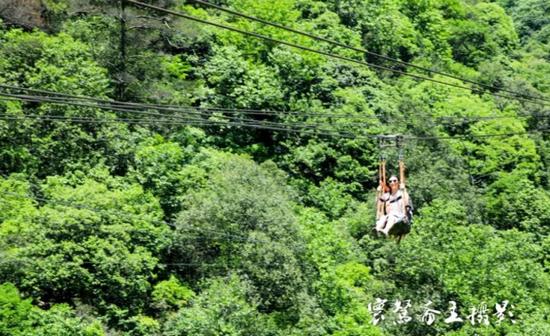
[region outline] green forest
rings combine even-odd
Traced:
[[[162,336],[377,336],[408,335],[485,336],[506,335],[549,336],[550,328],[550,0],[0,0],[0,336]],[[406,188],[415,209],[410,233],[400,240],[374,232],[380,159],[387,161],[387,175],[398,175],[398,159],[405,162]]]

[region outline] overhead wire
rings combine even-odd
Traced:
[[[182,113],[187,120],[201,121],[206,119],[199,119],[190,117],[186,115],[204,116],[206,112],[213,112],[209,110],[197,111],[194,107],[175,108],[171,106],[167,107],[160,105],[154,105],[134,103],[127,103],[115,101],[110,101],[106,104],[95,105],[73,100],[71,96],[65,95],[70,100],[64,100],[58,97],[44,96],[33,96],[0,92],[0,96],[33,102],[45,102],[67,104],[78,106],[99,108],[122,112],[130,112],[168,118],[177,118],[181,117],[180,115],[156,113],[148,111],[143,111],[143,109],[152,110],[158,110]],[[353,127],[364,126],[372,126],[372,123],[355,123],[334,122],[329,124],[316,122],[293,122],[277,123],[269,120],[247,119],[240,117],[221,116],[217,115],[213,117],[223,117],[231,119],[238,122],[245,121],[252,123],[261,123],[261,125],[274,126],[278,127],[283,126],[287,127],[292,126],[300,129],[326,127],[331,129],[323,132],[334,132],[334,127],[355,126]],[[218,108],[214,112],[226,113],[224,109]],[[230,110],[231,114],[238,114],[237,110]],[[80,99],[86,99],[89,97],[77,96]],[[32,90],[20,88],[23,90],[36,91],[43,91],[41,90]],[[91,98],[91,101],[97,102],[97,99]],[[330,116],[337,116],[342,117],[341,115],[334,114]],[[49,94],[55,94],[54,92],[48,91]],[[11,85],[10,88],[15,88]],[[211,122],[216,124],[216,121]]]
[[[171,14],[184,14],[182,13],[176,12],[168,10],[162,8],[141,3],[136,1],[128,0],[128,1],[137,5],[142,5],[150,8],[155,7],[152,9],[167,11]],[[267,127],[260,125],[250,123],[244,126],[249,127],[255,127],[274,130],[284,130],[279,128],[267,126]],[[433,136],[431,137],[415,137],[407,136],[406,138],[410,140],[415,139],[433,139],[437,138],[442,139],[453,138],[457,137],[445,137],[445,138]],[[497,134],[479,135],[482,136],[507,136],[511,134],[509,132],[504,134]],[[513,133],[514,135],[519,134],[526,134],[526,132],[520,132],[516,133]],[[285,128],[284,131],[288,131]],[[376,137],[375,135],[370,137]],[[498,116],[499,118],[503,116]],[[241,126],[242,124],[237,125]],[[283,42],[285,41],[280,41]]]
[[[532,96],[503,88],[500,88],[468,79],[444,72],[432,69],[394,58],[367,50],[367,49],[355,47],[333,40],[280,24],[240,12],[202,0],[189,0],[189,1],[196,3],[225,12],[229,14],[244,18],[293,33],[336,46],[361,53],[369,55],[388,61],[408,67],[457,80],[495,91],[507,92],[520,97],[536,100],[540,100],[550,102],[550,100],[543,97]]]
[[[12,85],[0,84],[0,88],[21,91],[39,93],[69,98],[87,100],[99,103],[110,104],[117,106],[122,106],[150,108],[173,112],[201,111],[210,112],[217,111],[225,113],[229,113],[251,115],[267,115],[271,116],[288,115],[293,115],[303,117],[315,117],[338,118],[365,120],[378,120],[384,116],[370,116],[351,114],[329,113],[314,113],[301,111],[269,110],[245,109],[214,107],[204,107],[186,106],[163,104],[152,104],[129,102],[116,101],[114,100],[100,99],[93,97],[78,95],[74,95],[47,90],[22,87]]]
[[[176,117],[164,116],[167,120],[150,119],[144,120],[123,118],[109,119],[103,118],[101,122],[123,122],[143,124],[187,125],[220,126],[225,126],[244,127],[263,130],[269,130],[285,132],[289,133],[336,137],[352,139],[361,138],[371,138],[375,136],[368,137],[366,136],[355,135],[349,132],[325,131],[320,130],[311,125],[298,125],[291,127],[283,123],[266,122],[253,120],[230,118],[230,121],[220,121],[188,117],[184,119]],[[11,115],[3,118],[14,120],[24,119],[51,120],[72,120],[76,122],[87,123],[94,122],[95,118],[89,117],[72,117],[49,115]],[[102,109],[113,110],[119,110],[121,109],[104,106],[89,106]],[[67,105],[75,105],[74,103],[57,101],[48,103]],[[133,112],[130,110],[124,110],[124,112]],[[31,101],[37,101],[34,97]],[[83,104],[75,104],[81,106]],[[25,101],[25,98],[20,99]],[[4,99],[0,97],[0,100]]]
[[[231,114],[258,115],[280,116],[281,115],[293,115],[303,117],[317,117],[333,119],[358,120],[372,120],[389,119],[387,117],[378,115],[372,116],[363,116],[355,114],[319,113],[312,113],[293,111],[257,110],[214,107],[199,107],[161,104],[149,104],[130,102],[124,102],[113,100],[98,99],[94,97],[69,94],[46,90],[35,89],[10,85],[0,84],[0,88],[21,91],[43,93],[55,96],[34,96],[10,93],[0,91],[0,96],[22,98],[28,97],[27,101],[33,101],[33,99],[48,100],[48,101],[59,100],[57,96],[76,100],[74,105],[88,107],[98,107],[98,105],[90,105],[82,103],[77,100],[86,100],[106,104],[110,110],[122,112],[131,112],[140,109],[138,113],[164,117],[176,117],[172,114],[169,115],[147,111],[142,111],[142,109],[152,109],[160,111],[175,112],[200,116],[204,116],[206,112],[213,113],[217,112]],[[467,116],[434,116],[432,118],[441,123],[448,121],[455,121],[459,123],[482,120],[510,119],[523,118],[550,118],[550,112],[546,111],[543,113],[533,113],[529,114],[521,113],[514,115]],[[370,123],[331,123],[331,124],[304,122],[296,125],[327,126],[366,126],[377,125]],[[263,122],[272,122],[270,121],[260,120]],[[286,126],[290,122],[285,122]]]
[[[227,125],[232,126],[281,131],[293,133],[319,135],[353,139],[373,139],[380,138],[380,135],[359,135],[351,133],[326,132],[318,131],[312,127],[298,128],[286,127],[285,123],[259,123],[254,120],[244,120],[244,122],[222,121],[214,121],[189,117],[187,119],[161,120],[156,119],[152,120],[147,120],[126,118],[106,119],[87,117],[61,116],[49,115],[7,115],[3,114],[2,118],[8,120],[37,119],[35,120],[63,120],[86,123],[117,122],[152,124],[183,125],[205,125],[222,126]],[[545,132],[549,129],[538,129],[534,131],[525,131],[489,134],[467,135],[441,136],[412,136],[406,135],[402,137],[406,140],[437,140],[462,139],[472,137],[479,138],[502,137],[517,135],[524,135],[539,132]],[[131,112],[136,110],[126,109],[121,109],[116,107],[97,105],[83,105],[85,106],[125,112]],[[17,95],[11,95],[9,99],[19,99],[23,100],[27,99],[34,102],[39,101],[44,97],[32,96],[34,97],[17,97]],[[68,101],[50,100],[47,102],[65,105],[74,105],[81,106],[84,104]],[[170,116],[162,115],[165,117],[170,118]],[[0,96],[4,95],[0,92]]]
[[[256,126],[263,126],[262,128],[274,130],[280,130],[284,131],[288,129],[291,132],[298,131],[296,132],[311,130],[316,134],[321,135],[336,135],[352,137],[353,135],[331,130],[321,130],[318,126],[324,126],[333,128],[336,126],[345,126],[345,124],[339,123],[333,124],[311,123],[294,123],[290,122],[284,123],[279,123],[263,120],[249,119],[232,116],[213,116],[227,118],[231,121],[219,121],[189,116],[171,115],[155,113],[148,111],[144,111],[138,108],[116,107],[109,105],[96,105],[66,100],[55,99],[51,97],[7,94],[0,92],[0,97],[4,96],[12,99],[33,102],[45,102],[53,104],[70,105],[85,107],[90,107],[115,111],[124,112],[135,113],[166,118],[170,120],[181,120],[185,122],[203,122],[214,125],[222,125],[243,126],[257,128]],[[185,114],[197,115],[202,116],[199,112],[185,112]],[[354,123],[349,125],[357,126],[358,124]],[[160,123],[159,119],[155,119]],[[246,124],[241,123],[246,121]],[[366,124],[359,124],[365,126]]]
[[[30,114],[20,115],[0,114],[0,120],[10,120],[14,121],[23,120],[52,121],[68,121],[76,123],[106,124],[111,123],[120,123],[142,125],[191,125],[189,126],[198,125],[218,125],[216,124],[208,123],[207,121],[203,122],[194,122],[190,121],[186,122],[178,122],[176,123],[168,121],[146,119],[140,118],[136,119],[124,118],[115,118],[111,119],[90,117],[78,117],[64,116],[50,115]]]
[[[152,107],[161,109],[166,107],[161,105],[130,103],[111,101],[90,97],[81,96],[72,96],[81,99],[85,99],[101,103],[108,103],[116,106],[109,106],[108,109],[121,112],[135,112],[137,111],[127,109],[128,106],[137,107]],[[448,139],[464,138],[469,136],[450,136],[446,137],[438,136],[405,136],[406,139],[411,140]],[[23,88],[1,84],[0,87],[48,93],[67,97],[71,97],[71,95],[51,91]],[[463,121],[466,119],[470,120],[475,118],[476,120],[487,119],[514,118],[517,116],[480,116],[478,117],[457,117],[455,118]],[[237,126],[255,127],[272,130],[289,131],[285,128],[273,127],[269,125],[248,124],[244,125],[240,123]],[[510,132],[512,133],[476,135],[476,137],[495,137],[517,135],[527,134],[530,132]],[[72,104],[78,106],[84,106],[100,108],[105,108],[105,106],[87,105],[76,102],[66,102],[58,102],[56,103]],[[166,117],[174,117],[163,114],[156,114],[144,111],[140,111],[140,113]],[[126,118],[119,120],[125,122],[143,122],[143,120],[135,120]],[[70,120],[83,122],[92,121],[83,118],[77,119],[73,117]],[[50,118],[48,119],[62,118],[55,116],[39,116],[42,118]],[[545,114],[539,114],[531,116],[536,117],[549,117]],[[136,4],[150,6],[136,1],[128,0],[128,1]],[[207,121],[211,124],[221,123],[225,124],[225,122]],[[37,97],[26,97],[30,102]],[[190,119],[189,122],[196,121],[205,122],[201,120]],[[52,97],[40,97],[40,99],[52,99]],[[368,137],[371,138],[377,138],[376,134]],[[451,119],[456,117],[437,117]],[[9,94],[1,93],[2,95],[9,96]],[[258,120],[246,120],[253,122]],[[253,111],[256,112],[267,112],[265,111]],[[336,135],[332,133],[328,134],[326,135]],[[120,108],[121,104],[125,108]],[[155,121],[159,124],[159,119]],[[543,129],[537,131],[547,131]],[[48,102],[55,103],[53,100]],[[300,125],[301,126],[309,127],[310,126]],[[23,99],[23,97],[15,97]],[[524,117],[532,117],[525,115]],[[279,123],[279,125],[287,125]],[[171,106],[167,108],[173,108]],[[229,125],[235,125],[231,123]]]
[[[159,122],[154,120],[142,121],[135,119],[122,119],[110,120],[91,118],[86,119],[70,117],[63,117],[44,115],[7,116],[0,114],[0,120],[23,120],[32,119],[46,121],[67,121],[79,123],[123,123],[151,125],[159,124]],[[411,136],[405,135],[402,139],[409,141],[440,140],[450,140],[492,138],[497,138],[514,136],[519,135],[526,135],[538,133],[548,133],[549,128],[542,128],[529,131],[525,131],[498,133],[470,135],[436,136]],[[188,125],[207,126],[212,125],[217,126],[221,124],[217,123],[211,123],[207,122],[169,122],[168,125]],[[275,128],[269,127],[264,127],[256,125],[238,124],[231,123],[230,125],[249,127],[251,126],[255,128],[262,129],[272,130]],[[288,132],[296,132],[307,133],[307,131],[303,131],[281,128],[276,130]],[[368,139],[365,137],[355,136],[354,139]],[[374,134],[370,139],[381,137]],[[349,139],[353,137],[343,137]],[[336,136],[334,133],[329,135]],[[310,133],[314,135],[319,133]]]
[[[169,114],[154,112],[150,111],[157,109],[163,110],[162,106],[158,108],[149,107],[146,105],[142,106],[134,105],[127,106],[121,105],[111,105],[83,103],[77,100],[69,99],[61,99],[56,97],[23,95],[15,94],[11,94],[0,92],[0,99],[5,100],[19,100],[29,102],[35,102],[88,107],[110,110],[120,112],[125,112],[143,115],[166,118],[171,120],[174,119],[197,121],[209,120],[201,117],[205,117],[227,118],[235,122],[242,121],[261,123],[262,124],[279,126],[277,125],[291,126],[299,128],[312,128],[327,127],[334,128],[340,126],[372,126],[376,124],[372,123],[361,123],[337,122],[328,124],[317,122],[300,122],[286,121],[283,123],[277,123],[269,120],[259,119],[248,119],[238,116],[231,116],[215,114],[207,114],[208,111],[196,111],[189,107],[179,110],[171,110],[178,114]],[[223,110],[219,111],[215,111],[212,113],[223,113]],[[216,120],[210,120],[211,122],[216,123]]]
[[[512,119],[521,119],[525,118],[542,119],[550,118],[550,113],[545,112],[543,113],[530,113],[532,114],[519,113],[515,115],[498,115],[476,116],[435,116],[434,119],[439,122],[448,121],[452,121],[457,124],[461,122],[468,122],[484,120]]]
[[[427,140],[447,140],[468,139],[499,138],[503,137],[507,137],[521,135],[527,135],[537,133],[547,133],[550,129],[542,128],[544,129],[538,129],[531,131],[520,131],[516,132],[496,133],[480,134],[472,135],[464,135],[442,136],[402,136],[406,140],[416,140],[420,141]]]
[[[297,49],[318,54],[337,59],[381,70],[384,70],[421,80],[424,80],[452,87],[473,91],[472,87],[448,82],[399,70],[376,64],[364,61],[358,60],[348,57],[308,47],[291,42],[281,40],[257,33],[244,30],[223,24],[207,20],[180,12],[133,0],[124,0],[128,3],[135,5],[139,7],[146,8],[160,12],[177,16],[193,21],[213,26],[238,33],[272,42],[273,43],[284,45]],[[520,96],[497,93],[492,92],[492,95],[504,98],[534,103],[533,102],[540,100],[539,104],[546,105],[550,103],[546,98],[536,100]]]

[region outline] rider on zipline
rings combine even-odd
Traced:
[[[389,180],[389,191],[382,193],[382,186],[378,186],[379,195],[378,200],[376,230],[383,233],[387,236],[396,223],[409,222],[408,212],[412,210],[410,199],[403,183],[400,184],[398,178],[395,176],[391,176]]]
[[[391,233],[398,237],[398,242],[410,231],[412,222],[412,212],[413,210],[412,203],[405,187],[404,164],[401,146],[402,136],[395,137],[397,146],[400,150],[399,159],[399,179],[395,176],[391,176],[389,180],[389,187],[386,183],[386,161],[382,156],[379,168],[379,185],[377,189],[377,204],[376,223],[375,230],[382,233],[387,236]]]

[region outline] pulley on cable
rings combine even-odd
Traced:
[[[404,236],[410,232],[412,223],[413,208],[411,200],[406,189],[405,180],[405,168],[403,152],[403,136],[399,135],[383,135],[378,137],[380,154],[379,173],[379,185],[377,189],[376,208],[376,223],[374,231],[379,232],[387,236],[396,236],[398,244]],[[386,159],[384,149],[388,147],[392,147],[395,145],[398,151],[398,155],[399,178],[393,174],[389,179],[387,184],[386,180]]]

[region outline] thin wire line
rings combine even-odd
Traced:
[[[36,115],[30,114],[17,116],[6,114],[0,114],[0,119],[5,120],[26,120],[28,119],[42,121],[70,121],[78,123],[125,123],[134,124],[153,125],[157,124],[180,125],[219,125],[217,124],[209,123],[208,121],[202,122],[176,122],[159,120],[143,119],[136,119],[118,118],[110,119],[86,117],[70,117],[51,115]]]
[[[403,136],[404,140],[411,141],[434,140],[453,140],[473,138],[492,138],[505,137],[519,135],[525,135],[539,133],[548,133],[549,129],[543,128],[530,131],[526,131],[502,133],[487,134],[469,135],[439,136],[411,136],[405,135]],[[33,119],[42,120],[65,121],[69,121],[93,123],[97,122],[93,118],[89,118],[83,121],[79,119],[74,120],[70,117],[63,117],[40,115],[36,117],[32,117],[28,118],[28,115],[17,117],[5,117],[0,114],[0,120],[4,119],[11,120],[18,120]],[[182,123],[184,122],[169,123],[173,125],[220,125],[220,123],[212,124],[207,121],[203,123]],[[262,127],[259,125],[236,124],[236,126],[244,126],[242,127],[254,126],[254,128],[272,130],[272,127]],[[285,129],[281,128],[276,130],[291,132],[306,133],[306,131],[299,131],[291,129]],[[381,138],[394,137],[396,136],[378,135],[373,135],[372,137],[368,137],[369,139],[376,138]],[[159,121],[149,120],[151,121],[143,122],[143,124],[155,124]],[[353,138],[366,139],[366,136],[356,136]],[[234,123],[227,122],[231,125],[235,125]],[[335,134],[330,134],[333,136],[339,136]],[[50,119],[49,117],[55,117]]]
[[[161,12],[185,18],[197,22],[209,25],[265,40],[275,43],[285,45],[294,48],[350,62],[370,67],[393,72],[404,76],[408,76],[416,79],[432,81],[432,82],[453,87],[472,91],[472,88],[435,79],[402,71],[379,65],[354,59],[347,57],[307,47],[297,44],[273,38],[260,34],[243,30],[230,26],[206,20],[180,12],[175,11],[152,5],[132,0],[126,0],[126,1],[139,7],[147,8]],[[494,96],[536,103],[534,100],[517,96],[513,96],[502,94],[493,93]],[[538,104],[543,105],[550,104],[544,100]]]
[[[137,107],[185,113],[202,116],[205,114],[197,111],[212,112],[220,112],[232,114],[259,115],[269,115],[278,116],[282,114],[313,117],[322,117],[351,120],[379,120],[385,116],[364,116],[345,114],[307,113],[292,111],[234,109],[214,107],[198,107],[186,106],[145,104],[129,102],[123,102],[111,100],[102,100],[87,96],[71,95],[52,91],[27,88],[0,84],[0,87],[24,91],[43,93],[62,96],[72,99],[87,100],[109,104],[113,104],[117,107],[108,106],[112,111],[129,112],[135,111]],[[440,122],[448,120],[464,121],[477,120],[508,119],[523,118],[545,118],[550,117],[550,113],[519,114],[514,116],[436,116],[433,118]],[[47,96],[32,96],[16,94],[12,94],[0,92],[0,96],[13,97],[29,97],[28,101],[35,101],[32,99],[38,99],[58,102],[60,98]],[[379,125],[376,123],[355,123],[351,124],[341,123],[329,124],[330,126],[339,125],[358,125],[364,126]],[[142,111],[139,113],[156,116],[173,117],[174,115]],[[93,105],[77,102],[74,104],[78,106],[93,107],[98,108],[98,105]],[[313,125],[325,125],[322,123],[307,123]],[[120,109],[119,105],[125,107]]]
[[[207,112],[218,111],[226,113],[237,113],[255,115],[273,115],[277,116],[282,115],[289,115],[334,118],[348,118],[362,120],[378,120],[384,116],[364,116],[345,114],[323,113],[311,113],[295,111],[260,110],[250,109],[221,108],[219,107],[204,107],[182,106],[165,104],[161,105],[157,104],[148,104],[128,102],[124,102],[112,100],[103,100],[92,97],[79,95],[72,95],[53,91],[27,88],[10,85],[0,84],[1,89],[2,88],[41,93],[71,98],[94,101],[95,102],[109,104],[114,104],[118,106],[130,106],[147,107],[169,111],[205,111]],[[48,97],[53,99],[54,97]]]
[[[260,129],[275,130],[280,131],[300,133],[308,133],[307,131],[284,127],[285,124],[270,122],[258,124],[259,123],[248,123],[244,122],[237,123],[229,121],[211,121],[207,121],[209,125],[226,125],[248,127]],[[311,133],[317,135],[325,135],[353,139],[368,139],[386,137],[378,135],[355,135],[351,133],[319,132]],[[450,136],[446,137],[440,136],[404,136],[405,139],[410,140],[424,140],[437,139],[441,140],[462,138],[471,137],[471,135],[465,135],[463,136]],[[531,132],[516,132],[512,133],[492,134],[486,134],[476,135],[477,138],[490,137],[498,137],[516,135],[528,134]],[[29,98],[23,97],[20,98],[16,95],[9,95],[13,98],[18,98],[22,100],[27,99],[34,101],[41,99],[41,97],[33,97]],[[63,104],[79,104],[76,106],[80,106],[83,104],[69,102],[56,101],[52,103]],[[107,109],[117,109],[110,106],[100,106],[90,105],[93,107]],[[40,118],[56,118],[61,119],[65,117],[49,116],[40,116]],[[189,121],[199,121],[203,122],[204,119],[199,119],[188,117]],[[83,121],[81,117],[80,119],[72,119],[76,122]],[[131,112],[136,110],[128,110],[124,109],[125,112]],[[182,123],[172,122],[169,124],[184,124]],[[309,131],[315,131],[310,126]],[[276,127],[271,125],[284,126],[282,127]],[[23,117],[11,117],[12,119]],[[247,121],[252,121],[257,122],[254,120],[244,120]],[[544,131],[547,129],[542,129],[538,131]],[[157,123],[162,123],[158,119]]]
[[[530,99],[535,99],[550,102],[550,99],[546,99],[543,97],[538,97],[522,94],[515,91],[499,88],[464,78],[456,76],[455,75],[428,68],[387,56],[372,52],[362,48],[358,48],[319,36],[315,35],[273,22],[239,12],[201,0],[189,0],[236,16],[241,17],[267,25],[281,29],[307,37],[315,40],[325,42],[340,47],[373,56],[409,67],[411,67],[434,74],[436,74],[465,82],[496,91],[500,91],[510,93],[522,97]]]
[[[456,139],[504,137],[519,135],[524,135],[538,133],[547,133],[550,129],[543,128],[532,131],[487,134],[469,135],[439,136],[403,136],[404,140],[412,141],[433,140],[451,140]],[[121,122],[129,122],[124,120],[99,120],[99,121],[89,118],[85,120],[68,117],[49,116],[47,115],[10,117],[5,117],[0,114],[0,120],[21,120],[32,119],[46,121],[68,121],[88,123]],[[327,135],[335,137],[339,137],[349,139],[365,139],[386,137],[388,136],[374,135],[370,137],[364,136],[343,136],[338,134],[316,133],[291,129],[268,127],[263,127],[260,125],[252,125],[244,123],[237,123],[227,122],[227,124],[234,126],[251,127],[259,129],[274,130],[296,133],[303,133],[317,135]],[[169,125],[186,125],[209,126],[221,126],[225,125],[219,122],[214,123],[205,121],[203,122],[165,122]],[[152,120],[140,122],[136,121],[131,123],[149,125],[153,125],[158,122]]]
[[[87,119],[71,117],[65,117],[46,115],[27,115],[23,116],[2,116],[0,119],[17,121],[18,120],[27,120],[29,119],[39,121],[70,121],[80,123],[125,123],[145,125],[150,125],[163,124],[171,126],[181,125],[198,126],[220,126],[243,127],[265,130],[272,130],[290,133],[310,135],[328,136],[337,138],[356,139],[367,139],[371,137],[359,136],[355,136],[351,134],[345,134],[324,132],[320,132],[310,128],[304,130],[289,128],[265,126],[258,124],[215,121],[182,121],[167,121],[130,119],[123,119],[119,118],[112,120],[107,120],[88,118]]]
[[[21,100],[29,102],[45,102],[53,104],[71,105],[85,107],[105,109],[121,112],[125,112],[141,114],[153,116],[158,116],[168,118],[184,118],[184,120],[199,120],[199,119],[185,116],[185,114],[200,116],[206,116],[205,113],[194,111],[190,108],[183,115],[177,114],[170,114],[156,113],[142,110],[136,106],[125,108],[113,107],[109,105],[97,105],[75,101],[71,99],[65,100],[53,97],[35,96],[11,94],[0,92],[0,96],[0,100]],[[299,128],[314,128],[320,126],[333,128],[339,126],[356,126],[363,127],[377,125],[374,123],[344,123],[340,122],[327,124],[328,123],[304,122],[286,122],[282,124],[267,120],[249,119],[236,116],[212,115],[209,117],[219,117],[228,118],[232,120],[239,121],[260,122],[263,124],[270,124],[295,126]],[[1,97],[12,98],[14,99],[2,99]],[[182,110],[175,110],[179,113]]]
[[[526,118],[543,119],[550,118],[550,113],[533,113],[531,114],[519,113],[514,116],[508,115],[510,116],[500,116],[496,115],[486,116],[468,116],[464,117],[456,116],[437,116],[433,118],[439,122],[450,121],[455,121],[452,125],[459,125],[460,121],[465,122],[477,121],[482,120],[487,120],[510,119],[522,119],[520,118],[528,119]]]
[[[550,129],[539,129],[530,132],[528,131],[512,132],[506,133],[484,134],[473,135],[443,136],[404,136],[404,139],[409,140],[452,140],[474,138],[491,138],[506,137],[518,135],[525,135],[537,133],[541,132],[544,133],[548,133],[545,131],[550,131]]]
[[[240,122],[228,121],[216,121],[186,117],[187,119],[183,120],[207,122],[211,125],[227,126],[226,125],[239,127],[240,126],[253,128],[288,132],[293,133],[303,134],[322,135],[345,138],[351,139],[360,138],[373,138],[376,136],[357,136],[349,132],[344,133],[327,131],[318,131],[313,126],[301,125],[295,126],[299,129],[288,127],[283,123],[269,122],[247,119],[237,118],[239,119],[232,118]],[[70,102],[52,101],[47,101],[53,104],[70,105],[83,106],[83,104]],[[90,105],[89,107],[111,110],[121,110],[108,106],[100,106]],[[39,102],[40,98],[23,98],[23,97],[18,100],[26,100],[35,102]],[[144,111],[128,110],[124,109],[123,112],[133,112],[140,113]],[[179,124],[175,122],[179,119],[176,116],[176,120],[171,124]],[[161,115],[165,117],[170,117],[166,115]]]
[[[145,111],[135,108],[137,107],[125,108],[115,107],[108,105],[96,105],[85,103],[76,102],[71,100],[61,100],[54,97],[34,96],[10,94],[0,92],[0,96],[4,96],[10,98],[15,98],[11,100],[21,100],[31,102],[46,102],[54,104],[69,105],[97,108],[123,112],[130,112],[154,116],[159,116],[171,118],[182,118],[178,115],[170,115]],[[260,122],[263,124],[290,125],[294,125],[300,128],[312,128],[316,126],[324,126],[331,127],[345,125],[350,125],[369,126],[372,124],[362,123],[345,124],[343,123],[330,124],[320,123],[312,123],[290,122],[282,124],[264,120],[249,119],[225,116],[224,117],[239,121]],[[184,113],[189,114],[203,116],[200,112],[194,112],[190,111]],[[185,116],[186,120],[206,120],[204,119],[198,119]]]

